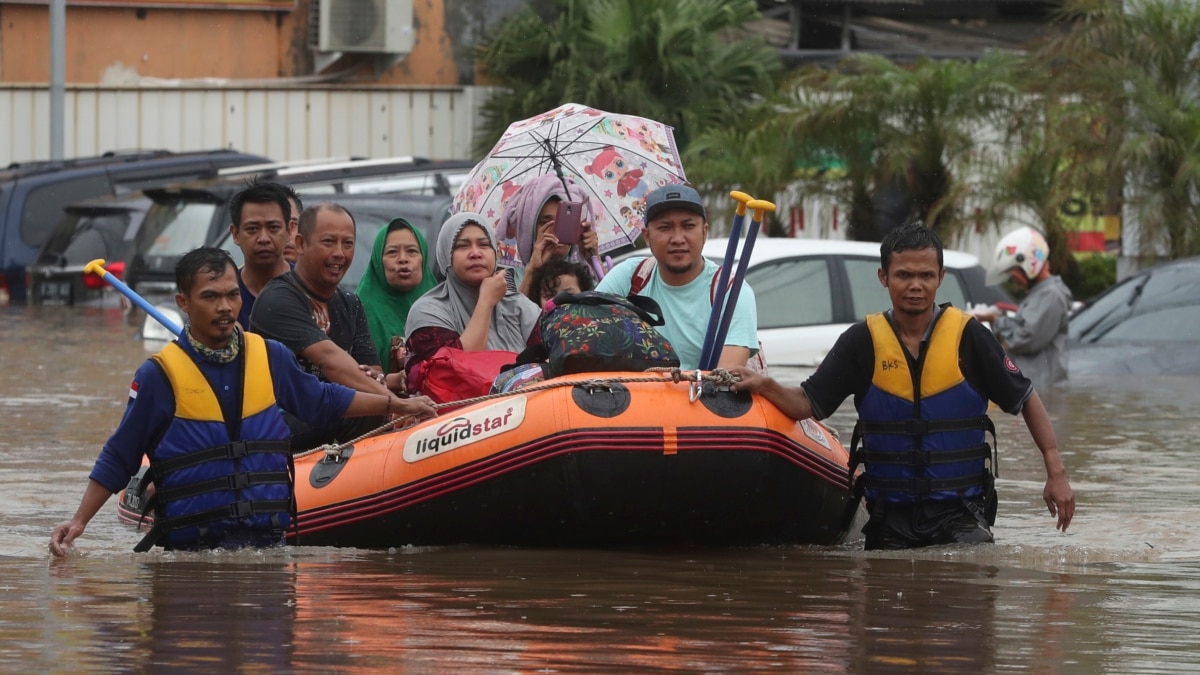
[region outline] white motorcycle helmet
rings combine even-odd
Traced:
[[[1043,235],[1033,228],[1025,226],[1012,231],[1005,235],[998,243],[986,277],[986,284],[997,285],[1007,280],[1009,271],[1015,268],[1020,268],[1031,282],[1040,274],[1047,263],[1049,255],[1049,248]]]

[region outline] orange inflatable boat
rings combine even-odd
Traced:
[[[717,545],[826,544],[842,541],[850,527],[848,453],[831,430],[812,419],[796,423],[761,397],[729,392],[648,373],[602,373],[567,376],[470,406],[402,430],[387,432],[338,449],[338,453],[316,452],[298,456],[295,463],[298,516],[288,539],[292,544],[372,548],[450,544],[609,546],[681,543]],[[123,519],[129,515],[128,496],[122,498]]]
[[[296,460],[297,525],[291,537],[293,543],[374,548],[416,544],[618,545],[684,542],[712,544],[832,543],[844,538],[849,491],[847,451],[829,429],[809,419],[797,424],[760,397],[717,390],[709,383],[693,402],[690,385],[641,373],[568,375],[539,386],[470,406],[410,428],[363,440],[336,458],[316,453]]]

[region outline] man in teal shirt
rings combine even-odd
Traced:
[[[720,270],[718,265],[704,258],[702,252],[709,230],[705,209],[697,192],[692,187],[672,183],[649,193],[646,198],[645,235],[653,258],[637,258],[625,261],[613,269],[597,286],[596,291],[624,296],[632,292],[653,298],[662,309],[665,324],[658,329],[674,348],[684,370],[698,368],[710,312],[714,280]],[[758,348],[756,306],[753,291],[743,283],[726,340],[720,351],[717,367],[726,368],[745,365]]]

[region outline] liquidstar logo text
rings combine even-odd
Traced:
[[[411,463],[450,451],[519,427],[524,419],[527,396],[515,396],[483,408],[466,412],[455,417],[440,423],[413,432],[405,442],[404,459]]]

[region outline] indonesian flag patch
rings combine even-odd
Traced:
[[[138,381],[133,381],[130,386],[129,395],[129,399],[136,399],[138,395],[139,385]]]

